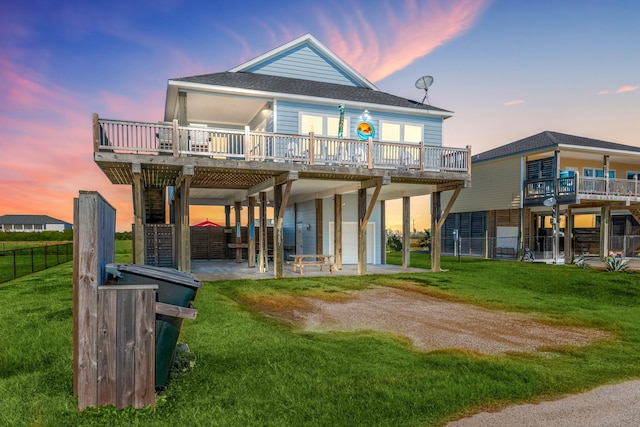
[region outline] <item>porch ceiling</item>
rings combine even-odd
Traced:
[[[291,202],[299,202],[341,194],[352,193],[363,187],[363,182],[387,177],[391,183],[382,186],[378,199],[386,200],[430,194],[437,189],[449,189],[468,186],[469,174],[459,173],[425,172],[393,170],[383,170],[349,167],[332,167],[295,164],[216,160],[205,158],[150,156],[96,153],[96,162],[113,184],[133,185],[132,164],[140,164],[143,187],[163,187],[176,185],[184,170],[193,170],[190,194],[190,203],[196,205],[221,205],[237,202],[247,202],[249,189],[273,178],[294,171],[298,173],[298,179],[293,182],[290,197]],[[267,192],[269,201],[273,199],[273,187],[266,187],[263,191]]]
[[[248,124],[260,113],[267,107],[268,101],[266,99],[243,97],[231,95],[207,93],[195,92],[190,92],[187,97],[187,103],[188,121],[191,123],[215,123],[218,125],[222,125],[242,127]]]

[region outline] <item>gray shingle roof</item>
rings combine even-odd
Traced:
[[[605,150],[628,151],[640,153],[640,147],[632,146],[589,138],[571,135],[550,131],[545,131],[540,133],[472,156],[472,163],[482,161],[525,153],[546,148],[556,147],[559,145],[570,145],[578,147],[582,147],[599,148]]]
[[[45,215],[15,215],[9,214],[0,216],[0,224],[32,225],[47,224],[70,224],[64,221]]]
[[[282,93],[335,99],[342,101],[351,101],[423,110],[451,113],[451,111],[413,101],[387,93],[366,88],[285,77],[243,72],[223,72],[210,74],[172,79],[171,80],[209,85],[222,86],[276,93]]]

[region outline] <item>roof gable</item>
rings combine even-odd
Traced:
[[[376,90],[379,89],[310,34],[305,35],[277,48],[263,54],[228,71],[231,72],[245,72],[293,78],[360,87]]]
[[[619,151],[634,152],[640,154],[640,147],[632,146],[616,143],[550,131],[546,131],[484,152],[476,155],[472,156],[472,162],[477,162],[523,154],[547,148],[565,146],[582,147],[596,149],[600,149],[604,151]]]

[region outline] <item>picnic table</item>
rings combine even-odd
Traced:
[[[334,262],[331,261],[334,255],[328,254],[297,254],[289,256],[293,259],[289,263],[293,265],[293,270],[295,273],[299,269],[301,275],[303,274],[303,270],[305,265],[315,265],[319,266],[321,271],[323,271],[324,266],[328,266],[330,272],[332,273],[334,265]]]

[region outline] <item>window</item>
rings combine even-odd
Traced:
[[[604,170],[602,169],[587,168],[583,168],[583,176],[588,177],[604,178]],[[609,178],[615,178],[615,170],[609,170]]]
[[[305,114],[300,112],[300,134],[305,135],[312,132],[316,135],[334,137],[338,137],[339,121],[339,117]],[[349,131],[349,119],[345,116],[343,126],[343,137],[348,139]]]
[[[423,130],[422,126],[418,125],[403,124],[390,122],[380,122],[380,139],[383,141],[397,142],[418,143],[422,142],[423,138]]]
[[[637,178],[640,179],[640,171],[627,171],[626,176],[627,179],[633,180]]]

